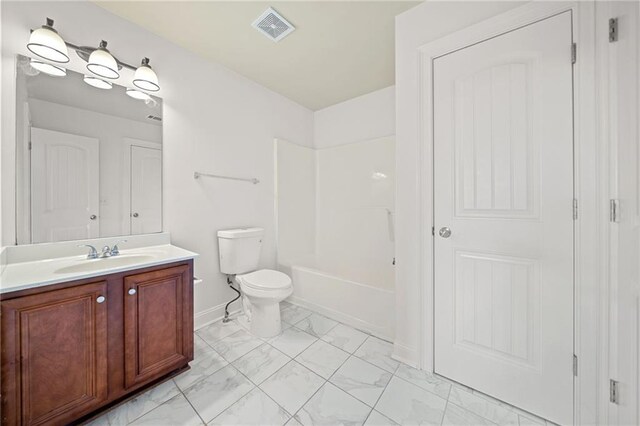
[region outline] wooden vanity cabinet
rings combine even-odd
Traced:
[[[176,263],[9,293],[1,295],[1,369],[2,425],[58,425],[69,424],[107,406],[127,398],[146,385],[162,380],[178,370],[186,368],[193,357],[193,277],[192,260]]]
[[[125,387],[130,388],[149,381],[184,365],[193,358],[193,314],[186,301],[192,301],[191,270],[185,265],[172,268],[148,272],[125,277],[124,282],[124,309]]]
[[[21,424],[36,425],[52,423],[65,423],[99,407],[107,400],[107,327],[106,280],[74,287],[2,301],[2,410],[3,424]],[[97,302],[98,298],[106,298],[102,303]]]

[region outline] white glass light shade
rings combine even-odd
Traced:
[[[30,64],[33,68],[43,73],[53,76],[58,77],[62,77],[66,76],[66,69],[59,66],[43,62],[35,59],[31,59]]]
[[[112,88],[112,83],[96,77],[88,76],[84,75],[84,82],[91,86],[101,89],[103,89],[107,90]]]
[[[131,97],[135,99],[140,100],[147,101],[151,99],[151,97],[147,94],[143,92],[137,90],[135,89],[129,88],[127,89],[126,90],[126,94]]]
[[[68,51],[64,41],[51,26],[46,25],[35,30],[31,34],[27,48],[32,52],[38,56],[51,61],[59,63],[65,63],[69,62]],[[47,22],[52,24],[53,24],[52,20]]]
[[[144,58],[141,66],[137,68],[134,75],[133,84],[140,89],[148,91],[155,92],[160,90],[158,78],[156,74],[153,70],[148,64],[149,61],[148,58]]]
[[[117,63],[114,57],[105,49],[101,47],[93,51],[90,56],[87,66],[88,70],[97,75],[104,78],[117,79],[119,76]]]

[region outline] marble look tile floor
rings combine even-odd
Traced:
[[[218,322],[196,330],[194,358],[190,370],[140,395],[92,421],[91,426],[124,426],[129,424],[161,426],[178,425],[367,425],[371,426],[394,425],[552,425],[544,420],[502,402],[440,377],[410,367],[391,358],[392,345],[388,342],[298,306],[282,303],[283,334],[271,339],[260,339],[251,334],[242,318],[226,323]]]

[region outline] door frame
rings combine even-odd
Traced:
[[[601,397],[603,386],[600,379],[601,366],[598,362],[599,335],[601,323],[599,305],[601,280],[604,263],[601,249],[603,220],[607,212],[600,200],[601,183],[607,181],[600,166],[606,152],[597,142],[595,75],[595,2],[532,2],[424,45],[418,49],[419,87],[419,119],[417,133],[419,145],[418,187],[420,223],[419,258],[421,262],[419,273],[421,330],[420,335],[420,359],[422,369],[434,372],[434,285],[433,188],[434,184],[433,167],[433,112],[432,63],[437,57],[567,11],[571,11],[573,40],[577,45],[577,60],[573,69],[574,103],[574,193],[578,203],[578,216],[574,223],[574,352],[577,357],[577,375],[574,379],[574,424],[597,423],[602,407]],[[568,46],[567,56],[572,55]]]

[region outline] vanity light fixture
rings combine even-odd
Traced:
[[[66,76],[66,69],[62,67],[44,62],[36,59],[31,59],[30,66],[39,71],[48,75],[57,77],[61,77]]]
[[[141,100],[146,101],[150,100],[151,98],[148,94],[135,89],[129,88],[126,89],[126,94],[132,98],[137,100]]]
[[[27,46],[28,49],[39,57],[58,63],[67,63],[70,59],[68,55],[67,47],[64,41],[53,27],[54,21],[47,17],[46,22],[42,27],[32,31]]]
[[[103,79],[91,76],[85,75],[84,78],[84,82],[91,86],[101,89],[107,90],[112,88],[112,83]]]
[[[45,25],[31,32],[27,48],[36,55],[44,59],[59,63],[65,63],[70,61],[68,54],[68,48],[75,50],[79,57],[87,63],[87,69],[100,78],[89,79],[89,75],[85,77],[85,82],[99,88],[111,88],[110,83],[102,79],[116,80],[120,77],[119,69],[126,68],[134,72],[133,85],[139,89],[150,92],[156,92],[160,90],[157,74],[149,65],[149,58],[144,58],[140,66],[136,67],[127,63],[120,61],[107,50],[107,42],[103,40],[97,47],[75,45],[62,39],[53,26],[54,21],[47,17]],[[35,59],[34,68],[51,75],[61,76],[66,75],[66,69]],[[150,96],[146,98],[135,95],[140,99],[149,100]]]
[[[158,91],[160,88],[158,84],[158,78],[155,72],[149,65],[149,58],[142,58],[141,66],[137,68],[134,75],[133,84],[137,87],[144,90],[154,92]]]
[[[115,79],[119,78],[118,65],[115,59],[106,48],[107,46],[107,41],[102,40],[98,48],[93,51],[90,55],[86,66],[88,70],[97,75],[104,78]]]

